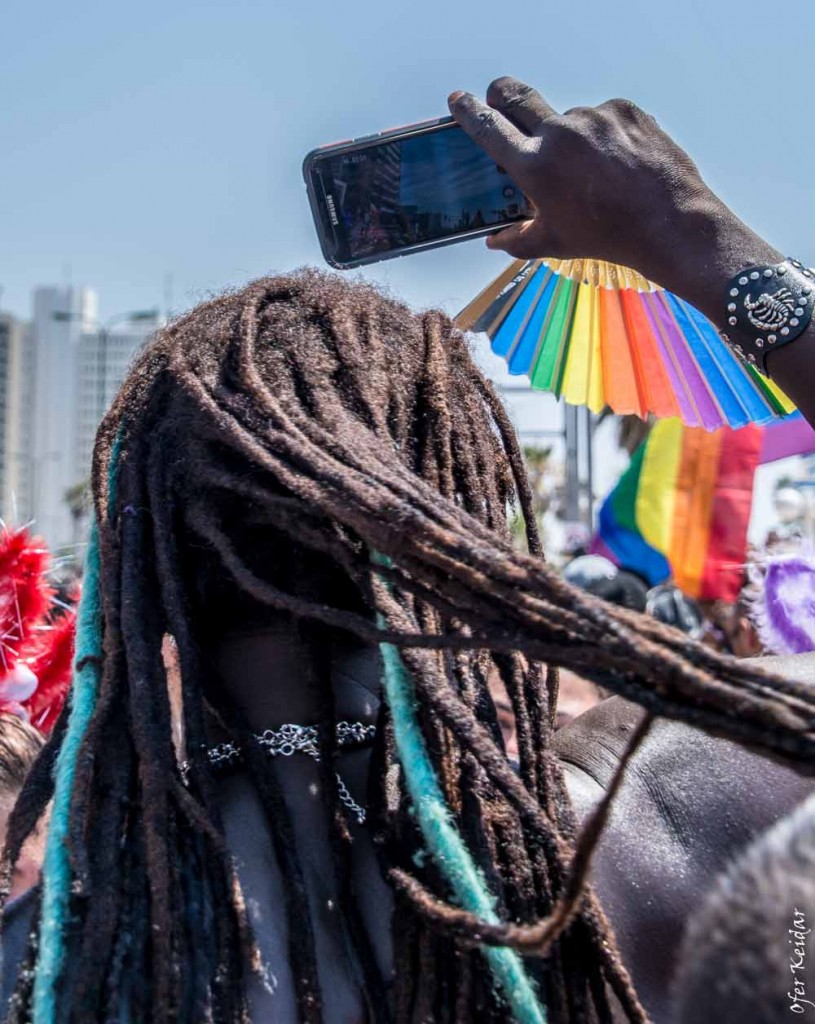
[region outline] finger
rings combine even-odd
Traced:
[[[556,112],[540,94],[530,86],[510,76],[505,76],[497,79],[490,84],[487,91],[487,103],[502,114],[525,133],[530,135],[537,134],[546,122],[557,116]]]
[[[487,246],[491,249],[498,251],[503,251],[516,258],[525,259],[535,259],[553,255],[552,253],[543,251],[544,247],[542,243],[541,225],[535,219],[518,223],[487,237]]]
[[[524,152],[527,144],[527,139],[515,126],[500,113],[490,108],[469,93],[456,92],[449,97],[448,103],[451,114],[469,136],[489,154],[498,163],[511,171],[516,158]]]
[[[622,119],[631,124],[650,127],[655,127],[661,131],[664,131],[655,116],[641,109],[635,104],[627,100],[615,99],[599,104],[598,110],[611,111]]]
[[[630,100],[619,98],[615,98],[606,101],[598,105],[596,109],[613,115],[621,121],[625,123],[638,123],[644,120],[647,115],[635,104]]]

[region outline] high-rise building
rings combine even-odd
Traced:
[[[139,326],[112,332],[99,323],[97,297],[91,289],[66,287],[42,287],[35,289],[33,316],[28,337],[24,334],[18,362],[21,380],[15,389],[20,398],[14,420],[18,438],[13,454],[25,503],[17,521],[32,519],[53,550],[76,547],[83,539],[83,522],[74,513],[66,497],[89,479],[93,442],[98,424],[124,376],[131,360],[158,323],[139,316]],[[2,395],[3,354],[0,350],[0,391]]]
[[[0,312],[0,512],[5,522],[27,522],[32,516],[31,476],[29,463],[30,437],[30,417],[27,413],[31,403],[33,383],[31,333],[28,325],[9,314]]]
[[[27,454],[30,472],[33,510],[37,528],[45,537],[53,550],[76,543],[74,525],[65,498],[66,492],[77,482],[75,444],[78,428],[79,342],[83,332],[92,330],[97,320],[97,296],[91,289],[65,287],[40,287],[35,290],[32,326],[34,382],[31,416],[31,440]]]
[[[74,474],[76,482],[88,479],[96,431],[103,416],[116,394],[134,358],[158,326],[158,319],[146,319],[142,317],[139,322],[114,330],[100,329],[84,333],[80,336],[78,354],[79,368],[77,402],[78,411]]]

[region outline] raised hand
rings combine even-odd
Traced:
[[[470,94],[455,91],[449,98],[450,111],[461,127],[499,163],[526,193],[536,213],[532,219],[506,228],[488,238],[488,245],[519,258],[595,258],[627,265],[693,303],[721,329],[727,328],[726,287],[744,267],[777,264],[784,255],[744,224],[704,182],[694,162],[651,117],[628,100],[614,99],[595,107],[578,107],[559,114],[536,90],[513,78],[503,76],[489,85],[485,104]],[[815,321],[799,340],[770,354],[767,361],[768,371],[815,425]]]
[[[468,93],[452,93],[449,102],[451,113],[465,130],[520,184],[535,208],[535,217],[490,236],[488,245],[521,258],[549,257],[603,259],[629,266],[661,284],[685,294],[692,301],[698,298],[695,277],[701,268],[721,262],[722,285],[749,260],[771,259],[774,250],[755,236],[706,185],[693,161],[652,118],[629,100],[614,99],[595,107],[577,107],[559,115],[536,90],[513,78],[503,76],[489,85],[486,104]]]
[[[486,105],[472,95],[457,93],[450,98],[450,111],[464,129],[497,161],[524,190],[537,211],[534,219],[508,228],[490,237],[489,245],[523,258],[547,256],[600,258],[638,268],[660,266],[663,255],[665,233],[688,229],[687,217],[710,216],[721,205],[702,180],[694,162],[658,125],[655,119],[627,100],[614,99],[595,107],[578,107],[559,115],[537,91],[515,79],[503,77],[489,85]]]

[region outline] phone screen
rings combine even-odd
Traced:
[[[454,236],[475,233],[527,218],[531,215],[523,192],[459,126],[451,124],[385,141],[318,155],[311,168],[317,190],[322,193],[321,205],[335,243],[335,256],[340,263],[381,258],[389,253],[432,244]]]

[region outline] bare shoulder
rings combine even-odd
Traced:
[[[674,780],[690,766],[696,771],[703,765],[716,761],[725,771],[741,771],[749,767],[779,778],[798,778],[794,771],[742,746],[680,722],[661,719],[656,722],[632,765],[631,775],[634,780],[643,773],[657,772]],[[632,733],[645,714],[638,705],[617,697],[612,697],[603,701],[559,731],[555,737],[554,748],[563,763],[587,773],[603,790],[607,786]],[[815,686],[815,653],[795,656],[751,659],[752,663],[779,675]],[[709,782],[720,781],[718,772]]]
[[[632,761],[593,859],[592,881],[616,931],[621,952],[653,1021],[666,1021],[669,1011],[668,997],[680,944],[689,917],[701,904],[717,875],[756,837],[800,804],[815,789],[815,783],[788,767],[734,743],[679,722],[658,720]],[[603,794],[643,713],[638,706],[613,696],[579,717],[559,732],[555,742],[577,817],[583,820]],[[815,681],[815,655],[783,659],[761,659],[763,667],[794,679]]]

